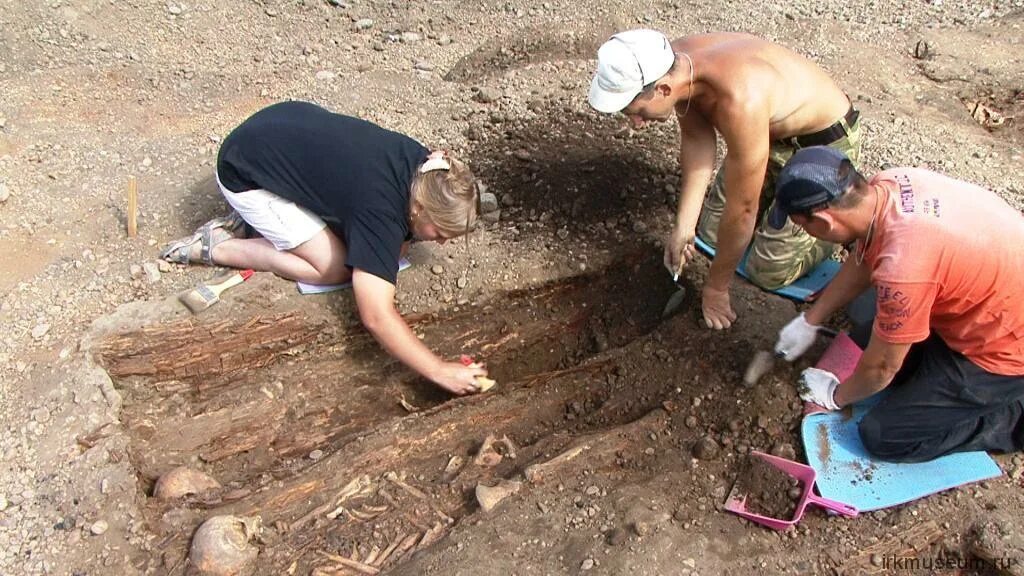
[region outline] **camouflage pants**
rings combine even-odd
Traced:
[[[835,245],[815,239],[789,220],[781,230],[773,230],[767,223],[767,213],[774,200],[776,178],[786,162],[799,149],[789,142],[773,141],[770,147],[770,154],[759,203],[758,220],[745,270],[752,282],[770,291],[788,285],[806,273],[833,253]],[[719,223],[725,206],[724,169],[720,169],[705,198],[697,229],[699,237],[713,247],[717,245]],[[829,146],[843,152],[857,165],[860,151],[860,119],[848,129],[846,137],[833,142]]]

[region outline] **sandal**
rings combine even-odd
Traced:
[[[160,258],[175,263],[186,264],[199,261],[211,266],[215,264],[212,257],[212,251],[214,247],[224,241],[235,237],[233,232],[241,228],[244,222],[234,211],[230,216],[213,219],[204,224],[192,235],[170,243],[160,254]],[[198,261],[190,257],[192,248],[196,242],[200,242],[200,255]],[[214,238],[214,231],[219,228],[227,232],[227,238]]]

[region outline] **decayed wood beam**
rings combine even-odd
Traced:
[[[295,313],[288,313],[267,317],[258,317],[243,323],[219,322],[205,326],[190,320],[152,326],[140,330],[108,338],[98,349],[101,360],[110,375],[115,377],[134,376],[153,376],[164,380],[194,378],[209,375],[219,376],[247,368],[266,365],[284,351],[312,341],[316,338],[322,325]]]
[[[914,558],[942,538],[944,532],[935,521],[926,521],[901,532],[892,538],[878,542],[861,550],[854,556],[846,560],[836,571],[839,576],[853,576],[867,574],[880,574],[889,572],[894,568],[886,565],[886,559],[899,558],[903,559]]]

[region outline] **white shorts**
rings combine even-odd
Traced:
[[[225,188],[217,175],[217,184],[226,200],[248,224],[281,251],[291,250],[306,242],[327,226],[322,219],[307,209],[264,189],[258,189],[240,192],[234,192]]]

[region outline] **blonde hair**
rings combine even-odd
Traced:
[[[469,168],[462,162],[446,154],[444,158],[450,165],[450,169],[435,169],[425,172],[417,172],[411,184],[412,198],[411,205],[421,207],[424,214],[444,236],[451,238],[466,234],[473,229],[479,214],[480,197],[476,180]]]

